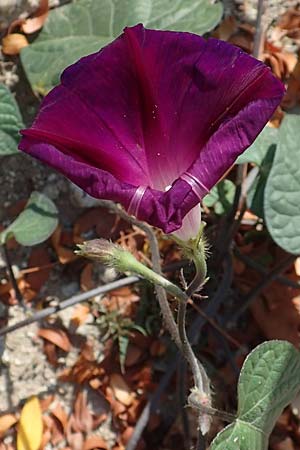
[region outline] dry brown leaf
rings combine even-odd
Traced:
[[[83,449],[84,450],[93,450],[102,449],[106,450],[108,448],[106,442],[99,436],[94,435],[87,438],[88,439],[84,442]]]
[[[49,407],[52,403],[54,399],[54,395],[52,394],[50,394],[40,399],[40,405],[42,412],[46,412],[47,411]]]
[[[91,388],[97,390],[101,385],[102,384],[99,378],[94,378],[89,381],[89,386],[90,384]]]
[[[59,421],[62,427],[64,433],[66,433],[68,420],[68,416],[66,412],[63,408],[60,403],[57,403],[53,409],[51,410],[51,414]]]
[[[286,437],[280,442],[276,444],[273,444],[272,449],[273,450],[296,450],[296,447],[295,447],[293,442],[291,438],[290,437]]]
[[[83,213],[75,223],[73,230],[73,236],[74,242],[80,244],[84,240],[84,236],[89,230],[96,229],[98,237],[107,238],[112,237],[112,233],[115,227],[116,221],[116,215],[108,211],[108,209],[99,207],[89,209]]]
[[[298,277],[300,277],[300,257],[296,258],[294,265],[295,269],[295,271]]]
[[[37,292],[31,289],[29,284],[25,279],[21,273],[20,272],[20,276],[16,280],[20,291],[24,300],[27,302],[29,302],[36,297],[37,293]],[[8,300],[9,304],[14,304],[18,303],[18,301],[15,295],[15,292],[10,281],[8,279],[6,284],[0,284],[0,294],[3,298],[7,296],[8,296]]]
[[[288,84],[286,93],[283,100],[282,104],[285,109],[290,109],[297,105],[299,103],[300,99],[300,60],[298,60],[297,64],[296,64],[292,73],[288,81]]]
[[[143,353],[141,349],[137,346],[133,344],[129,344],[126,355],[125,365],[126,367],[130,367],[138,363]]]
[[[41,328],[38,332],[38,336],[49,341],[66,352],[69,352],[71,348],[71,344],[69,339],[67,335],[63,330],[58,329],[54,329]]]
[[[238,28],[236,20],[233,16],[228,16],[223,19],[223,20],[213,33],[213,36],[219,39],[226,41],[235,33],[237,32]]]
[[[87,263],[84,267],[80,275],[80,286],[83,291],[87,291],[92,289],[96,287],[96,286],[95,282],[93,278],[93,263]]]
[[[44,427],[44,430],[40,447],[42,449],[44,449],[49,442],[50,442],[51,438],[51,433],[50,429]]]
[[[144,406],[144,402],[142,398],[136,399],[138,398],[135,398],[132,404],[128,407],[127,414],[127,423],[131,425],[135,425],[141,412],[142,407]]]
[[[97,378],[101,380],[104,378],[105,372],[103,366],[96,361],[94,356],[93,349],[88,341],[83,348],[76,363],[72,367],[65,370],[60,374],[59,379],[62,381],[70,382],[74,382],[80,384],[87,382],[92,379]]]
[[[58,362],[57,347],[51,342],[47,340],[45,340],[44,343],[44,352],[50,364],[51,364],[55,367],[59,366],[58,365]]]
[[[59,443],[61,443],[64,439],[65,438],[61,423],[60,423],[58,419],[56,419],[53,415],[53,421],[51,431],[51,442],[53,447],[56,448],[57,448]]]
[[[113,392],[116,399],[123,404],[123,405],[128,406],[132,403],[134,398],[134,394],[129,387],[124,379],[120,374],[115,373],[110,376],[110,386]]]
[[[273,283],[266,298],[261,296],[254,302],[251,308],[251,311],[255,320],[268,339],[276,339],[287,340],[299,348],[300,344],[300,296],[295,296],[286,290],[282,289],[282,286],[277,283]]]
[[[78,255],[75,254],[73,250],[66,247],[61,243],[62,232],[62,228],[60,224],[58,226],[54,232],[51,237],[51,241],[54,248],[56,252],[58,258],[61,264],[66,264],[71,262],[78,258]]]
[[[287,30],[291,30],[295,28],[299,28],[300,26],[300,10],[297,8],[291,8],[287,11],[281,16],[279,21],[278,22],[278,26],[283,29]]]
[[[44,24],[48,16],[49,8],[48,0],[40,0],[40,4],[38,8],[34,13],[32,18],[27,19],[21,24],[21,28],[24,33],[28,34],[33,33],[39,30]]]
[[[135,389],[139,389],[144,391],[148,391],[154,388],[154,384],[152,381],[152,370],[150,366],[149,365],[145,365],[145,366],[141,368],[131,375],[130,380],[133,384],[134,382]]]
[[[82,450],[84,441],[83,434],[79,432],[73,433],[70,432],[68,435],[67,439],[69,444],[70,445],[72,450]]]
[[[126,406],[117,400],[111,387],[107,386],[105,390],[105,396],[110,405],[114,416],[117,417],[121,414],[125,412],[127,408]]]
[[[2,40],[2,52],[6,55],[11,55],[9,56],[17,55],[20,53],[21,49],[28,46],[29,44],[25,36],[21,34],[17,33],[12,33],[5,36]]]
[[[271,68],[273,73],[280,79],[286,79],[292,72],[297,62],[297,58],[295,54],[279,51],[275,52],[263,53],[262,60]]]
[[[79,304],[77,305],[76,305],[73,311],[71,318],[71,323],[73,328],[76,328],[83,324],[86,320],[90,311],[89,305]]]
[[[167,349],[165,344],[159,340],[158,339],[153,342],[152,343],[150,347],[150,354],[155,357],[161,356],[165,353]]]
[[[17,422],[17,419],[15,415],[11,414],[7,414],[0,416],[0,437],[2,437],[6,432],[8,430]]]
[[[18,426],[17,439],[17,450],[38,450],[40,446],[42,440],[43,428],[43,423],[40,405],[39,400],[35,395],[27,400],[22,410]]]
[[[73,425],[72,425],[75,431],[80,431],[88,433],[93,429],[93,418],[87,402],[87,390],[82,391],[78,392],[74,405],[74,412],[73,416],[74,420]]]
[[[25,275],[25,278],[29,285],[34,291],[39,292],[42,286],[45,284],[49,277],[51,270],[52,265],[50,263],[50,258],[46,247],[42,246],[39,246],[32,249],[28,261],[28,267],[36,267],[41,269]]]
[[[121,436],[121,439],[124,445],[127,445],[134,431],[134,427],[128,426],[124,431]]]

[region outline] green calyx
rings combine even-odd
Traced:
[[[187,241],[183,241],[175,236],[172,237],[177,243],[182,250],[185,257],[193,262],[195,266],[196,271],[196,275],[189,290],[194,292],[199,289],[204,285],[207,280],[206,276],[207,274],[207,267],[206,260],[208,252],[209,246],[207,242],[206,238],[204,234],[204,229],[207,223],[203,222],[202,223],[198,233],[196,237]]]

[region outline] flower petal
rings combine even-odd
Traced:
[[[179,180],[174,191],[174,195],[170,196],[168,192],[163,192],[148,188],[143,191],[143,195],[135,201],[137,187],[119,180],[110,173],[92,166],[60,151],[56,146],[47,143],[31,136],[24,136],[20,144],[20,149],[51,166],[63,174],[93,197],[114,201],[122,204],[127,211],[134,202],[138,208],[138,218],[160,228],[168,233],[179,228],[182,222],[184,216],[188,211],[189,205],[194,196],[189,185],[184,185],[183,181]]]
[[[120,37],[97,53],[83,58],[64,71],[60,85],[45,98],[38,116],[31,129],[23,131],[20,148],[57,169],[93,196],[118,201],[139,218],[170,232],[180,228],[183,218],[231,166],[236,158],[251,144],[273,113],[283,94],[283,87],[266,66],[232,45],[213,39],[205,40],[199,36],[187,33],[147,30],[139,25],[127,29]],[[173,185],[168,191],[164,192],[168,185]]]

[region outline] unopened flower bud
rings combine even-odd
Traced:
[[[104,239],[95,239],[93,240],[87,241],[82,244],[78,245],[79,249],[80,250],[76,250],[76,253],[82,256],[93,259],[97,260],[102,263],[109,266],[113,267],[121,272],[125,272],[128,270],[132,270],[131,267],[136,261],[136,260],[132,254],[124,249],[120,246],[109,241]]]

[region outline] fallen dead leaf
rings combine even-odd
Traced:
[[[92,208],[84,212],[75,223],[73,230],[73,236],[74,242],[80,244],[85,240],[84,236],[88,231],[93,230],[97,230],[98,237],[106,238],[110,238],[116,222],[116,215],[108,211],[108,209],[100,207]]]
[[[300,326],[300,296],[293,296],[293,294],[283,287],[277,283],[273,283],[272,286],[268,292],[256,299],[256,300],[251,307],[251,310],[253,317],[268,339],[276,339],[287,340],[299,348],[300,344],[300,334],[299,330]]]
[[[72,329],[77,328],[85,322],[87,318],[90,311],[90,309],[88,305],[81,304],[77,304],[74,309],[71,317],[71,321]]]
[[[21,28],[24,33],[29,34],[33,33],[39,30],[44,24],[48,16],[49,9],[49,5],[48,0],[40,0],[40,3],[38,8],[34,13],[32,18],[27,19],[21,24]]]
[[[64,331],[59,329],[41,328],[38,332],[38,336],[49,341],[66,352],[69,352],[71,348],[71,344],[69,339],[67,335]]]
[[[213,36],[219,39],[226,41],[235,33],[237,32],[238,28],[237,22],[235,18],[232,16],[228,16],[223,19],[223,20],[219,26],[217,27],[213,33]]]
[[[94,435],[87,438],[88,439],[84,442],[83,449],[84,450],[93,450],[102,449],[106,450],[108,448],[106,442],[99,436]]]
[[[105,392],[105,396],[111,407],[113,414],[114,417],[119,417],[121,413],[122,415],[127,409],[127,407],[119,401],[117,400],[111,387],[107,386]]]
[[[80,275],[80,286],[83,291],[87,291],[93,289],[96,285],[94,280],[93,279],[93,263],[87,263],[84,267]]]
[[[291,8],[283,14],[280,18],[277,24],[281,28],[287,30],[292,30],[296,28],[300,28],[300,10],[297,8]]]
[[[128,406],[132,403],[134,398],[134,394],[129,387],[122,376],[116,373],[115,373],[110,376],[110,386],[113,392],[116,399],[123,404],[123,405]]]
[[[296,450],[296,447],[295,447],[293,442],[291,438],[290,437],[286,437],[280,442],[276,444],[273,444],[272,449],[273,450]]]
[[[282,102],[282,106],[286,109],[290,109],[297,105],[299,103],[300,99],[300,61],[299,59],[293,70],[288,81],[287,89],[284,97]]]
[[[35,395],[27,400],[22,410],[18,426],[17,439],[17,450],[38,450],[40,446],[42,440],[43,428],[43,423],[40,405],[39,400]]]
[[[294,265],[295,267],[295,271],[298,277],[300,277],[300,257],[296,258]]]
[[[68,420],[68,416],[66,412],[63,408],[59,402],[55,404],[55,407],[51,410],[51,414],[58,420],[62,427],[64,433],[66,433]]]
[[[44,449],[49,442],[50,442],[51,438],[51,433],[50,429],[46,428],[45,427],[45,423],[43,420],[44,424],[44,429],[41,443],[40,448],[43,449]]]
[[[36,297],[37,293],[37,292],[31,289],[29,283],[28,283],[20,272],[20,276],[18,277],[16,281],[23,298],[25,302],[29,302]],[[0,284],[0,293],[1,297],[5,298],[6,297],[9,304],[14,304],[18,303],[18,301],[15,295],[15,292],[12,286],[12,284],[8,279],[7,282],[3,284]]]
[[[271,68],[273,73],[280,79],[286,80],[293,71],[295,67],[297,62],[297,56],[293,53],[285,52],[281,50],[277,49],[271,50],[271,49],[267,52],[263,53],[262,60]]]
[[[12,55],[17,55],[20,53],[21,49],[28,46],[29,44],[25,36],[21,34],[17,33],[12,33],[5,36],[2,40],[2,51],[5,55],[14,56]]]
[[[121,436],[121,439],[124,445],[127,445],[134,431],[134,427],[128,426],[124,431]]]
[[[67,437],[68,442],[71,447],[72,450],[82,450],[83,446],[84,440],[82,433],[79,432],[73,433],[70,432]]]
[[[93,429],[93,418],[90,410],[88,406],[87,397],[87,390],[85,389],[77,393],[74,405],[73,423],[72,428],[73,426],[74,431],[80,431],[88,433]]]
[[[44,340],[44,352],[46,356],[49,363],[56,367],[58,366],[58,360],[57,349],[56,345],[51,342],[47,340]]]
[[[0,416],[0,437],[2,437],[6,432],[8,430],[17,422],[17,419],[15,415],[11,414],[7,414]]]
[[[54,399],[54,395],[52,394],[50,394],[40,399],[40,405],[42,412],[46,412],[52,403]]]
[[[153,342],[152,343],[150,347],[150,354],[155,357],[161,356],[166,353],[166,351],[167,349],[165,344],[159,340],[158,339]]]
[[[97,390],[101,385],[102,384],[100,380],[98,379],[100,378],[94,378],[89,381],[89,386],[90,384],[91,388]]]
[[[35,267],[41,269],[25,275],[25,279],[29,285],[34,291],[39,292],[42,286],[45,284],[49,277],[51,271],[51,267],[49,254],[45,246],[37,246],[39,247],[34,247],[31,251],[28,261],[28,267]]]
[[[62,227],[63,226],[59,225],[58,226],[54,232],[51,237],[51,241],[54,248],[56,252],[58,258],[61,264],[66,264],[71,262],[78,258],[78,254],[77,256],[72,249],[66,247],[61,243],[62,231]]]
[[[129,344],[126,355],[125,365],[126,367],[130,367],[138,363],[143,353],[141,349],[137,346],[132,344]]]

